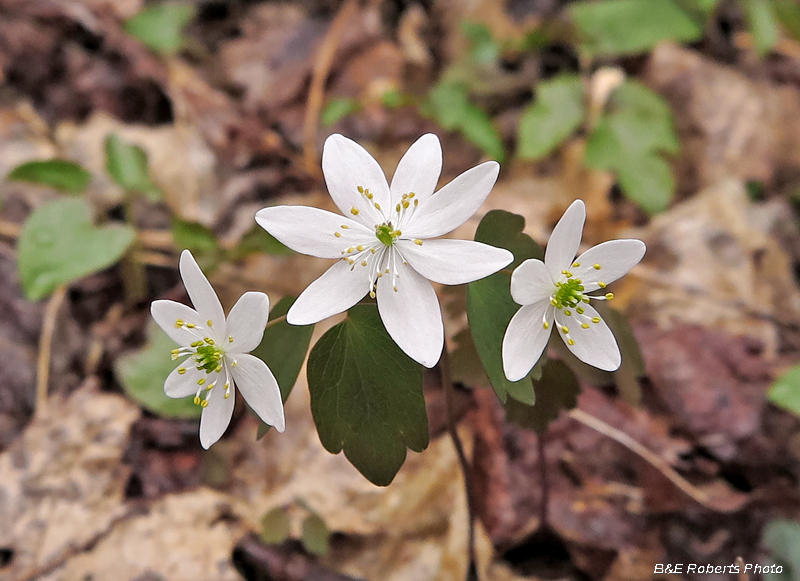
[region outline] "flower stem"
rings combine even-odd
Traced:
[[[445,347],[439,363],[440,376],[445,395],[448,432],[456,450],[464,480],[468,512],[468,552],[469,562],[467,579],[477,579],[475,544],[475,513],[474,504],[471,492],[471,468],[464,451],[463,445],[457,431],[457,421],[455,407],[455,389],[451,379],[450,370],[449,353]]]
[[[49,300],[45,310],[42,330],[39,345],[39,352],[37,364],[36,407],[36,414],[42,413],[47,399],[47,391],[48,385],[52,343],[58,311],[66,296],[67,286],[61,285],[54,291]]]
[[[286,315],[282,315],[282,316],[269,320],[267,324],[266,325],[265,329],[270,327],[278,323],[282,322],[286,320]]]
[[[127,305],[132,305],[145,298],[147,290],[146,275],[143,264],[138,259],[141,244],[137,228],[137,214],[134,204],[135,192],[126,191],[124,200],[125,218],[129,225],[134,228],[134,240],[130,248],[121,261],[123,285]]]

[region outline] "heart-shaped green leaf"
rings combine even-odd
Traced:
[[[330,452],[336,454],[343,450],[349,461],[367,478],[376,485],[389,485],[406,458],[406,447],[419,452],[427,447],[429,439],[427,418],[422,386],[423,368],[400,350],[385,330],[375,305],[358,305],[350,309],[347,319],[332,328],[323,335],[312,350],[308,362],[308,377],[312,412],[322,444]]]
[[[131,245],[135,235],[134,229],[126,225],[116,225],[100,227],[94,226],[91,219],[91,208],[86,201],[79,199],[64,199],[47,203],[33,212],[24,224],[18,243],[18,269],[24,292],[29,300],[38,300],[48,295],[59,286],[104,269],[118,261]]]

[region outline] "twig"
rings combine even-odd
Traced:
[[[454,397],[455,393],[454,386],[451,379],[449,355],[446,347],[442,353],[441,359],[439,363],[440,376],[445,395],[445,399],[447,415],[447,429],[456,450],[464,480],[468,512],[468,552],[469,564],[468,571],[476,572],[475,533],[475,511],[471,491],[471,468],[464,451],[463,445],[457,432],[457,422]]]
[[[67,288],[65,285],[60,285],[51,296],[48,302],[45,310],[42,330],[40,338],[38,359],[37,364],[37,387],[36,412],[41,413],[46,405],[51,355],[52,343],[58,311],[66,296]]]
[[[286,320],[286,315],[282,315],[282,316],[276,318],[269,321],[266,325],[265,329],[269,328],[274,325],[278,323],[282,322]]]
[[[682,477],[665,461],[627,434],[599,419],[577,408],[568,412],[571,418],[590,427],[603,434],[613,439],[638,455],[658,470],[678,488],[691,498],[703,506],[716,510],[714,506],[709,503],[709,499],[707,495]]]
[[[345,0],[333,21],[321,44],[314,63],[308,97],[304,121],[303,140],[304,161],[307,171],[313,175],[318,176],[317,157],[315,142],[319,115],[323,105],[325,84],[332,65],[338,43],[345,26],[357,9],[357,0]]]

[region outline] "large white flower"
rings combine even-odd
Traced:
[[[314,323],[352,307],[368,293],[377,299],[379,312],[387,331],[402,350],[425,367],[433,367],[440,357],[443,345],[443,327],[439,303],[430,281],[452,285],[467,283],[483,278],[503,268],[513,260],[511,252],[473,241],[444,239],[430,240],[454,230],[472,216],[487,197],[499,174],[499,164],[490,161],[468,170],[434,194],[442,166],[442,153],[438,138],[432,134],[425,134],[413,144],[401,159],[390,185],[377,161],[357,143],[335,133],[326,140],[322,158],[322,168],[331,197],[345,217],[316,208],[297,206],[280,206],[262,209],[256,215],[256,221],[279,241],[301,253],[340,260],[301,294],[286,316],[289,323],[302,325]]]
[[[206,450],[221,437],[229,425],[234,407],[234,385],[238,388],[249,405],[264,422],[283,432],[285,428],[283,406],[279,387],[272,373],[265,363],[249,353],[261,343],[269,314],[269,300],[266,294],[259,292],[247,292],[237,301],[226,319],[218,297],[188,250],[184,250],[180,258],[180,274],[195,309],[171,300],[157,300],[151,304],[151,314],[162,329],[181,347],[172,351],[173,361],[188,355],[167,378],[164,387],[166,395],[173,398],[195,396],[194,402],[202,407],[199,437],[202,445]]]
[[[604,370],[613,371],[621,364],[621,355],[613,334],[594,308],[589,304],[591,300],[611,300],[613,293],[593,297],[587,293],[603,288],[625,274],[643,258],[646,246],[641,240],[629,239],[607,241],[591,248],[575,259],[580,244],[585,216],[585,206],[581,200],[576,200],[566,211],[554,229],[547,246],[544,262],[530,258],[513,271],[511,282],[511,295],[516,302],[523,305],[510,321],[503,340],[502,353],[505,374],[510,381],[517,381],[525,377],[540,357],[546,346],[553,324],[571,352],[584,362]]]

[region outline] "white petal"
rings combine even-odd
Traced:
[[[410,240],[400,240],[396,243],[403,256],[416,271],[427,279],[443,284],[454,285],[466,283],[481,279],[502,269],[513,261],[513,254],[507,250],[472,241],[443,239],[424,240],[421,246]]]
[[[577,253],[582,236],[582,231],[586,215],[584,202],[576,199],[569,207],[556,225],[549,239],[546,249],[544,262],[553,280],[558,280],[562,270],[566,270],[570,268]]]
[[[230,337],[221,339],[226,350],[233,353],[248,353],[259,345],[263,337],[269,314],[269,300],[266,294],[259,292],[245,292],[231,310],[227,319],[227,331]]]
[[[596,310],[588,304],[582,304],[586,316],[579,319],[574,312],[572,316],[565,316],[560,309],[555,312],[558,331],[572,353],[582,361],[597,368],[608,371],[613,371],[619,368],[621,361],[621,355],[613,333],[601,318],[599,323],[589,322],[592,318],[600,316]],[[566,335],[559,330],[563,326],[568,327],[570,338],[574,341],[574,345],[569,345]],[[586,329],[581,328],[581,323],[586,323],[590,326]]]
[[[397,344],[408,356],[428,368],[434,367],[441,355],[444,338],[442,318],[437,296],[429,282],[412,268],[401,264],[399,268],[400,277],[395,281],[398,291],[394,292],[392,278],[389,274],[378,279],[377,299],[380,315],[388,333]]]
[[[183,250],[180,259],[180,273],[186,289],[195,309],[200,316],[204,326],[207,320],[211,320],[213,324],[213,332],[209,333],[216,339],[225,336],[225,316],[220,302],[215,292],[193,257],[189,250]]]
[[[279,432],[283,432],[285,428],[284,412],[280,390],[276,380],[267,365],[261,360],[249,354],[239,354],[235,356],[237,366],[229,368],[236,386],[248,404],[265,423],[274,427]]]
[[[442,150],[438,137],[434,134],[430,133],[424,135],[411,145],[398,164],[390,186],[392,207],[399,203],[403,194],[414,193],[420,204],[431,196],[434,192],[440,176],[442,167]]]
[[[224,370],[220,375],[216,386],[209,392],[209,405],[202,410],[199,434],[202,447],[207,449],[216,442],[224,433],[230,423],[234,408],[235,394],[232,387],[228,398],[224,398],[225,392],[224,384],[228,381],[226,372]]]
[[[403,226],[403,231],[410,237],[422,239],[436,237],[451,231],[461,225],[473,215],[483,203],[490,192],[498,176],[500,167],[497,162],[491,161],[479,165],[463,173],[446,185],[417,208],[414,213]]]
[[[193,309],[181,303],[169,300],[156,300],[151,305],[151,314],[156,322],[171,339],[182,346],[189,346],[192,342],[203,339],[205,335],[202,331],[206,328],[206,321]],[[195,325],[195,330],[190,329],[185,326],[177,327],[175,323],[179,320]]]
[[[334,202],[344,215],[354,219],[368,227],[384,221],[383,214],[375,209],[374,204],[378,203],[383,210],[389,211],[391,202],[388,185],[384,173],[377,161],[359,144],[339,134],[333,134],[325,141],[322,158],[322,169],[329,192]],[[368,200],[358,191],[358,187],[368,189],[373,196],[373,200]],[[353,207],[359,211],[357,215],[350,214]]]
[[[297,252],[322,258],[341,258],[341,251],[351,246],[368,243],[375,240],[375,233],[361,224],[343,216],[317,208],[302,206],[276,206],[262,209],[256,213],[256,222],[279,241]],[[341,228],[342,224],[348,228]]]
[[[346,311],[366,295],[370,287],[370,281],[366,273],[359,265],[354,269],[346,262],[340,260],[306,288],[292,306],[287,314],[287,320],[290,324],[299,325],[305,325],[315,323],[330,316]]]
[[[502,349],[503,366],[506,377],[511,381],[519,381],[527,375],[541,356],[546,346],[551,332],[553,319],[553,309],[548,300],[522,306],[512,318],[503,338]],[[546,319],[549,329],[545,329],[543,323]]]
[[[181,398],[193,395],[197,392],[199,386],[196,382],[202,378],[206,378],[208,374],[203,370],[198,370],[192,358],[187,358],[173,370],[167,378],[164,385],[164,390],[166,395],[171,398]],[[179,373],[179,369],[186,369],[183,374]]]
[[[550,295],[555,291],[555,284],[543,262],[537,259],[528,259],[518,266],[512,274],[510,289],[511,296],[518,304],[527,305],[550,299]]]
[[[573,269],[574,277],[581,280],[586,292],[590,292],[601,287],[596,282],[601,281],[608,284],[618,279],[624,275],[644,257],[646,247],[643,241],[634,239],[622,239],[605,242],[591,248],[577,258],[576,262],[580,263],[580,267]],[[598,263],[601,267],[598,271],[594,267]]]

